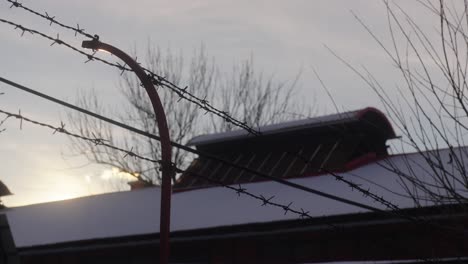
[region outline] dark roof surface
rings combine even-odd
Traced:
[[[368,107],[364,109],[337,114],[287,122],[260,127],[261,135],[256,136],[240,130],[222,133],[200,136],[191,140],[190,144],[194,145],[200,150],[222,159],[264,174],[278,178],[294,178],[322,174],[328,171],[346,171],[353,168],[387,156],[386,140],[395,137],[393,129],[384,114],[377,109]],[[213,184],[208,181],[194,175],[200,175],[225,184],[236,184],[266,180],[256,174],[247,172],[202,156],[194,160],[187,170],[175,184],[175,188],[183,189],[205,187]]]

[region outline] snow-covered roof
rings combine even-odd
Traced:
[[[323,127],[360,121],[364,118],[366,114],[372,114],[378,117],[385,126],[384,130],[388,130],[389,137],[395,137],[395,134],[391,125],[383,113],[377,109],[372,107],[368,107],[363,109],[352,111],[328,115],[298,120],[263,126],[256,129],[258,131],[263,135],[277,134],[311,128]],[[188,143],[188,145],[193,145],[197,146],[215,143],[225,141],[237,140],[256,136],[245,130],[234,130],[228,132],[203,135],[192,138]]]
[[[138,190],[92,196],[62,201],[12,208],[6,211],[11,230],[17,247],[27,247],[83,240],[159,233],[160,188],[147,188]],[[215,187],[182,192],[172,194],[171,231],[177,231],[255,223],[263,223],[300,218],[292,213],[285,214],[281,207],[261,206],[261,202],[222,187]],[[366,210],[315,195],[273,182],[258,182],[241,185],[249,192],[267,197],[275,196],[272,201],[286,204],[293,202],[291,207],[299,210],[301,208],[316,217],[366,212]],[[367,189],[378,194],[401,208],[410,208],[415,206],[413,200],[407,196],[401,180],[396,174],[375,162],[340,175]],[[290,181],[355,201],[384,209],[384,206],[374,202],[357,191],[353,190],[343,183],[335,180],[331,175],[318,176],[292,179]],[[421,154],[410,154],[390,157],[379,164],[392,163],[403,171],[408,171],[408,163],[419,164],[410,167],[415,174],[427,175],[427,164]],[[449,163],[448,149],[439,152],[444,165]],[[429,202],[422,205],[433,205]]]

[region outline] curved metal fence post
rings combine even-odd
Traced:
[[[171,195],[172,191],[171,180],[175,172],[172,165],[171,158],[171,143],[165,113],[162,104],[151,79],[134,59],[119,49],[108,44],[100,42],[97,38],[92,40],[82,42],[82,47],[97,50],[103,50],[111,53],[124,61],[136,74],[147,92],[153,107],[155,114],[161,142],[162,177],[161,188],[160,229],[160,263],[167,264],[169,260],[170,250],[169,238],[170,230]]]

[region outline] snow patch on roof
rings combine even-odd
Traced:
[[[320,127],[343,124],[360,120],[364,114],[371,112],[378,115],[388,126],[390,137],[395,137],[395,133],[390,123],[384,114],[378,109],[372,107],[368,107],[363,109],[328,115],[309,118],[301,120],[297,120],[253,128],[263,135],[276,134],[309,128]],[[227,141],[252,137],[256,136],[245,130],[234,130],[227,132],[203,135],[192,138],[187,145],[204,145],[223,141]]]
[[[140,190],[100,195],[42,204],[7,209],[6,213],[17,248],[93,239],[159,233],[160,188],[147,188]],[[216,187],[176,193],[172,196],[171,230],[176,231],[254,223],[260,223],[300,218],[292,213],[285,214],[281,208],[269,206],[261,206],[261,202],[244,195],[238,196],[234,191],[221,187]],[[291,207],[298,210],[303,209],[316,217],[364,212],[367,210],[315,195],[273,182],[259,182],[241,185],[248,191],[268,198],[274,196],[272,201],[285,204],[293,202]],[[366,189],[368,188],[401,208],[415,207],[413,200],[407,196],[400,177],[377,163],[372,163],[341,175]],[[377,203],[329,175],[293,179],[289,181],[355,201],[384,209],[385,207]],[[405,156],[392,156],[381,164],[391,164],[407,172],[408,159],[421,165],[411,167],[417,175],[427,174],[427,166],[423,157],[419,153]],[[448,150],[439,152],[445,165],[448,160]],[[421,205],[432,205],[432,202],[425,202]]]
[[[359,114],[362,110],[353,111],[328,115],[286,122],[253,128],[264,135],[298,130],[303,128],[307,128],[330,125],[339,121],[344,123],[345,122],[354,121],[359,118]],[[256,136],[245,130],[234,130],[228,132],[203,135],[192,138],[187,145],[200,145],[224,141],[232,140],[240,138],[254,137]]]

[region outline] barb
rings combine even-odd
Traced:
[[[9,117],[7,115],[5,118],[0,121],[0,127],[2,127],[6,121],[7,121]],[[7,128],[2,128],[1,130],[0,128],[0,133],[4,132],[6,129]]]
[[[200,108],[221,118],[226,122],[230,123],[245,130],[251,134],[260,136],[261,132],[249,126],[245,121],[243,122],[233,117],[227,112],[218,109],[209,103],[205,98],[201,98],[187,91],[187,87],[183,88],[180,87],[174,83],[142,66],[142,68],[147,72],[148,76],[152,81],[154,85],[167,88],[171,91],[176,93],[179,97],[179,101],[183,99],[198,106]],[[75,27],[64,24],[55,19],[55,16],[51,16],[46,12],[42,14],[34,10],[15,0],[5,0],[13,4],[11,7],[21,8],[50,22],[50,25],[55,24],[67,29],[72,30],[77,34],[79,34],[95,40],[99,40],[99,36],[86,33],[83,29],[79,27],[79,24]],[[111,63],[97,58],[93,55],[88,54],[86,63],[95,59],[108,65],[116,67],[120,70],[122,75],[126,71],[130,71],[132,70],[118,64]],[[58,43],[58,36],[55,40],[48,37],[47,38],[54,41],[51,45]],[[80,51],[73,47],[73,51]],[[12,24],[3,20],[4,23]],[[71,44],[66,46],[71,48]],[[34,33],[38,33],[37,31],[33,31]],[[43,33],[41,36],[45,37]],[[25,31],[21,34],[23,35]],[[80,53],[84,55],[81,51]]]

